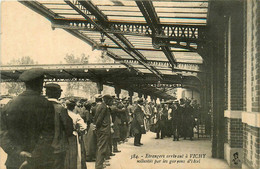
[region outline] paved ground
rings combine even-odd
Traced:
[[[119,145],[119,149],[123,152],[115,154],[109,162],[111,164],[105,168],[108,169],[173,169],[178,168],[187,169],[191,168],[202,169],[229,169],[228,165],[224,160],[216,159],[211,158],[211,142],[207,139],[195,139],[194,141],[186,140],[181,139],[181,140],[177,142],[173,142],[171,138],[159,139],[155,139],[155,133],[148,132],[146,135],[143,135],[142,142],[144,145],[141,147],[137,147],[133,146],[133,138],[129,139],[129,141],[123,144]],[[87,163],[89,169],[94,169],[94,163]],[[132,158],[135,154],[139,158]]]
[[[115,154],[109,162],[110,166],[107,166],[106,169],[173,169],[178,168],[187,169],[191,168],[202,169],[229,169],[228,165],[224,160],[216,159],[211,158],[211,142],[206,139],[195,139],[194,141],[186,140],[182,140],[182,139],[178,142],[173,142],[171,138],[159,139],[155,139],[155,134],[150,132],[145,135],[143,135],[142,142],[144,145],[140,147],[133,146],[133,138],[130,138],[129,141],[123,144],[119,145],[119,149],[123,152]],[[5,169],[4,162],[6,158],[6,154],[0,149],[0,169]],[[88,169],[94,169],[95,163],[93,162],[87,162]]]

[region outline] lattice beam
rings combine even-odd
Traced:
[[[176,41],[185,42],[196,43],[202,40],[200,40],[198,32],[201,30],[203,30],[205,26],[187,25],[175,25],[159,24],[160,28],[161,26],[162,31],[155,34],[152,33],[152,30],[147,23],[130,23],[110,22],[109,20],[109,24],[107,28],[105,28],[106,32],[111,33],[116,33],[132,35],[141,36],[153,37],[171,40]],[[84,20],[78,19],[72,19],[74,20],[63,18],[56,18],[54,23],[56,22],[57,24],[53,24],[53,27],[71,29],[73,29],[91,31],[98,31],[95,26],[88,22]],[[100,21],[96,23],[100,24]]]
[[[116,44],[120,47],[127,53],[135,59],[139,61],[139,63],[143,65],[149,70],[160,78],[162,77],[155,72],[145,63],[137,57],[131,53],[128,49],[120,43],[114,38],[107,33],[102,26],[98,24],[85,14],[87,12],[86,8],[79,3],[79,1],[75,0],[77,1],[73,1],[73,3],[69,1],[64,1],[76,11],[80,14],[98,30],[103,33],[109,38]]]
[[[203,72],[203,70],[202,66],[198,65],[199,64],[185,63],[180,63],[178,62],[174,69],[175,70],[179,70],[191,72]],[[147,63],[153,66],[168,67],[170,67],[170,65],[168,61],[149,60],[148,59]],[[128,59],[116,58],[115,60],[119,61],[123,61],[124,63],[128,63],[132,64],[134,63],[138,63],[138,62],[132,59]]]

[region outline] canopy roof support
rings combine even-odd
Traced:
[[[160,22],[159,18],[156,13],[153,5],[151,1],[136,1],[136,3],[140,10],[144,16],[146,21],[151,29],[152,29],[153,33],[153,35],[156,34],[161,34],[162,30],[162,29],[159,24],[160,24]],[[170,50],[171,49],[167,46],[162,46],[164,47],[161,47],[165,55],[168,59],[172,67],[173,70],[176,64],[176,60],[174,56]],[[157,40],[153,42],[155,43],[159,40]],[[154,36],[153,38],[155,38]]]
[[[20,2],[51,21],[52,29],[61,28],[92,46],[92,49],[103,50],[105,54],[115,60],[115,65],[119,63],[125,68],[124,71],[107,68],[103,70],[93,70],[90,68],[85,68],[81,70],[61,68],[58,71],[63,69],[72,74],[51,70],[49,78],[53,80],[75,80],[77,81],[90,79],[97,81],[101,76],[104,83],[110,84],[116,84],[120,82],[123,88],[133,89],[131,85],[138,83],[138,84],[149,83],[156,84],[160,82],[170,84],[172,83],[194,85],[200,84],[199,80],[204,71],[203,66],[203,50],[205,29],[207,24],[208,0],[179,0],[161,1],[143,0],[127,1],[121,0],[114,1],[84,0],[64,0],[63,2],[23,1]],[[141,89],[149,93],[156,87],[152,85],[151,89]],[[18,77],[18,73],[8,74],[9,75]],[[173,87],[169,84],[168,87]]]
[[[80,14],[88,21],[93,24],[96,28],[102,32],[110,39],[116,44],[119,46],[127,53],[132,57],[138,61],[138,62],[144,66],[153,73],[159,78],[162,79],[162,76],[159,71],[147,64],[146,61],[145,57],[133,49],[129,51],[128,47],[129,48],[132,48],[133,46],[130,42],[125,39],[123,35],[118,34],[114,34],[120,41],[121,42],[116,41],[118,40],[116,39],[107,33],[104,27],[106,27],[107,23],[108,23],[105,15],[103,15],[101,11],[100,11],[89,1],[74,1],[74,5],[73,3],[69,1],[64,1],[71,7]],[[93,14],[98,19],[102,22],[102,26],[98,24],[94,21],[87,15],[83,12],[83,11],[87,12],[85,11],[87,10]],[[85,10],[82,11],[82,9],[86,9]]]

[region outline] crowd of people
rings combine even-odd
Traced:
[[[49,83],[43,86],[44,73],[43,69],[38,68],[28,70],[21,74],[20,79],[25,83],[26,89],[24,92],[9,102],[1,111],[1,116],[0,145],[8,155],[6,163],[7,169],[83,169],[87,169],[86,162],[91,161],[95,161],[95,169],[102,169],[108,165],[107,160],[116,153],[121,153],[117,145],[128,141],[128,137],[134,137],[133,146],[139,147],[143,145],[141,141],[142,135],[150,130],[156,133],[156,139],[167,137],[173,137],[173,141],[179,141],[180,137],[192,139],[194,128],[199,111],[199,104],[191,104],[191,100],[187,99],[180,99],[180,102],[171,100],[157,104],[154,102],[148,102],[141,97],[133,103],[129,98],[118,98],[114,96],[97,94],[94,101],[90,101],[86,99],[78,99],[72,98],[60,99],[62,91],[61,87],[57,84],[53,83]],[[46,89],[46,96],[42,96],[42,90],[44,86]]]
[[[194,131],[197,131],[197,128],[200,111],[200,107],[195,100],[192,104],[190,99],[180,99],[180,101],[176,100],[175,101],[171,100],[169,100],[160,104],[154,106],[151,103],[152,107],[152,108],[150,112],[152,112],[151,118],[148,118],[148,123],[152,124],[151,127],[151,131],[155,132],[156,134],[156,139],[167,137],[173,137],[173,141],[179,141],[179,138],[182,137],[186,140],[186,137],[193,141]]]

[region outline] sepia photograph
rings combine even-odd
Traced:
[[[0,0],[0,28],[1,32],[0,47],[0,169],[260,169],[260,12],[260,0]]]

